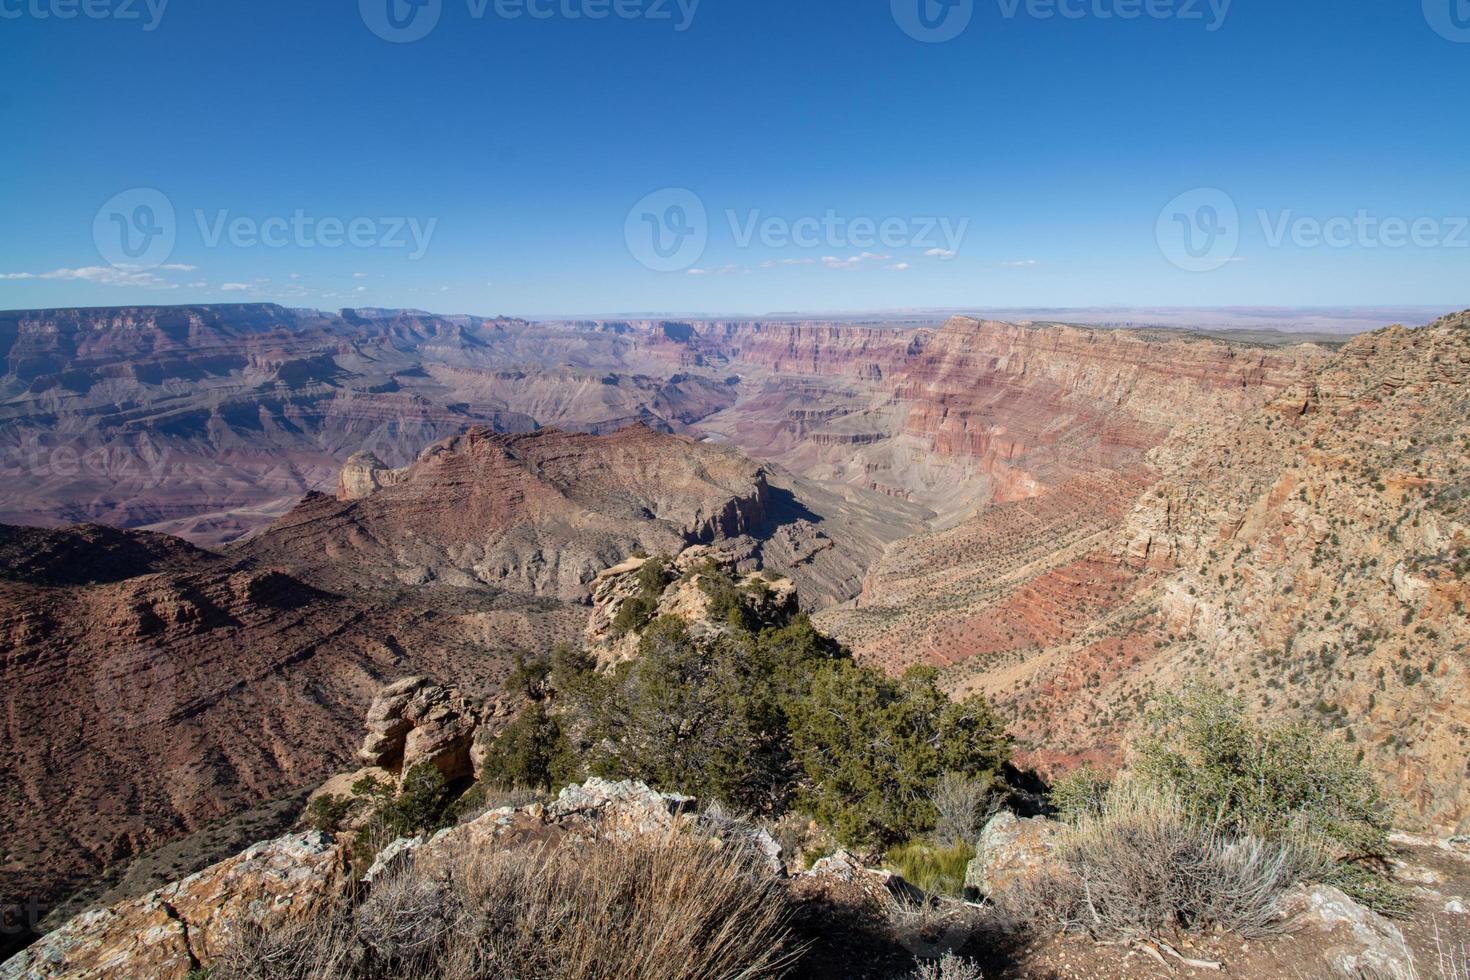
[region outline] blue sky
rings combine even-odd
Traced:
[[[0,53],[9,83],[0,93],[0,307],[271,300],[302,306],[410,306],[448,312],[535,314],[649,311],[735,313],[981,306],[1470,304],[1470,9],[1452,0],[1233,0],[1063,0],[1070,17],[1045,0],[974,0],[965,29],[945,42],[910,37],[919,2],[940,30],[964,23],[934,0],[657,0],[441,0],[436,25],[419,41],[393,44],[376,35],[389,0],[128,0],[0,0]],[[647,248],[654,232],[687,250],[663,260]],[[123,233],[154,248],[134,261],[117,249]],[[392,3],[412,31],[432,12]]]

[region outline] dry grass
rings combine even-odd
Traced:
[[[1072,824],[1060,848],[1063,867],[1004,897],[1007,904],[1026,920],[1057,924],[1107,940],[1155,937],[1179,930],[1201,931],[1217,927],[1248,937],[1267,934],[1275,930],[1277,899],[1302,876],[1304,857],[1296,847],[1244,837],[1229,837],[1188,817],[1182,807],[1170,797],[1123,782],[1112,787],[1100,812]]]
[[[443,978],[455,980],[514,976],[523,980],[578,980],[657,977],[673,980],[779,977],[797,959],[789,927],[789,909],[778,883],[741,853],[694,834],[670,834],[551,845],[465,855],[441,878],[408,871],[377,884],[355,908],[345,904],[322,910],[313,920],[266,933],[243,934],[219,964],[215,976],[256,980],[305,980],[309,978]]]

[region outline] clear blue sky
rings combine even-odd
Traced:
[[[551,18],[472,16],[471,0],[443,0],[438,26],[416,43],[390,44],[369,30],[357,0],[171,0],[151,31],[147,0],[0,0],[0,54],[7,81],[0,95],[0,308],[266,299],[304,306],[404,306],[478,314],[661,311],[750,313],[952,306],[1470,304],[1470,192],[1470,42],[1452,18],[1435,25],[1417,0],[1235,0],[1221,24],[1207,0],[1198,0],[1201,19],[1108,17],[1130,0],[1071,0],[1081,18],[1037,17],[1013,0],[975,0],[971,23],[956,39],[926,44],[905,34],[889,0],[701,0],[686,27],[677,0],[668,0],[669,19],[564,17],[599,0],[543,0]],[[634,202],[665,187],[691,190],[707,212],[707,248],[669,272],[645,268],[628,244],[643,224]],[[390,235],[396,218],[435,224],[420,258],[411,247],[326,247],[315,231],[285,233],[284,248],[208,235],[221,219],[290,219],[298,212],[308,219],[364,220],[362,242]],[[1238,240],[1204,273],[1178,268],[1159,238],[1176,220],[1220,227],[1195,196],[1159,221],[1170,199],[1198,188],[1220,188],[1238,210]],[[176,213],[174,247],[136,267],[97,239],[138,219],[135,195],[98,220],[108,199],[137,187],[158,189]],[[1337,248],[1293,234],[1273,245],[1271,228],[1284,217],[1419,220],[1421,242],[1390,249],[1359,227]],[[894,243],[863,248],[844,231],[820,230],[814,243],[739,238],[753,213],[794,224],[804,218],[898,222]],[[924,254],[952,243],[921,234],[928,217],[969,223],[953,257]],[[139,18],[43,18],[70,4]],[[656,197],[651,220],[686,226]],[[380,18],[389,0],[362,0]],[[656,0],[617,0],[644,11]]]

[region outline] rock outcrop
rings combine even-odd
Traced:
[[[768,626],[785,625],[799,610],[796,585],[790,579],[770,573],[748,571],[751,561],[717,547],[698,545],[683,550],[669,562],[654,589],[645,595],[642,583],[645,566],[664,558],[643,557],[628,559],[598,574],[592,588],[593,607],[584,636],[587,647],[603,667],[636,657],[643,624],[620,631],[615,627],[620,613],[629,601],[652,601],[646,621],[668,616],[680,619],[695,636],[709,636],[728,630],[730,625],[712,612],[713,595],[709,588],[709,576],[716,575],[733,580],[738,600],[753,624]]]
[[[134,900],[79,915],[0,966],[0,980],[38,980],[42,978],[183,978],[213,961],[243,928],[276,926],[294,919],[346,886],[345,870],[340,850],[329,837],[312,832],[257,844],[236,856]]]
[[[401,775],[419,764],[433,765],[451,782],[474,774],[471,756],[478,722],[474,711],[456,691],[436,684],[428,677],[419,676],[402,679],[386,686],[374,699],[366,715],[367,732],[357,757],[366,765]]]

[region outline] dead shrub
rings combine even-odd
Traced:
[[[741,980],[782,975],[798,955],[789,930],[790,911],[779,883],[739,848],[725,847],[703,835],[677,833],[552,844],[463,855],[436,878],[411,869],[374,884],[360,904],[324,909],[310,921],[267,932],[244,933],[218,964],[216,976],[268,980],[305,980],[309,978],[445,978],[451,980],[513,976],[527,980],[566,980],[658,977],[679,980],[713,977]]]
[[[981,971],[978,965],[972,961],[951,953],[946,953],[940,959],[928,961],[920,961],[909,976],[909,980],[983,980]]]
[[[1199,931],[1219,927],[1250,938],[1273,931],[1278,898],[1300,878],[1314,858],[1291,844],[1230,836],[1190,818],[1175,798],[1125,782],[1113,786],[1098,814],[1080,819],[1068,828],[1059,849],[1060,866],[1039,875],[1005,901],[1033,922],[1043,920],[1108,940],[1158,936],[1177,930]]]
[[[936,783],[930,798],[938,815],[934,836],[940,847],[951,847],[962,844],[973,846],[986,823],[999,812],[1004,801],[1004,795],[995,777],[977,778],[957,773],[945,773]]]

